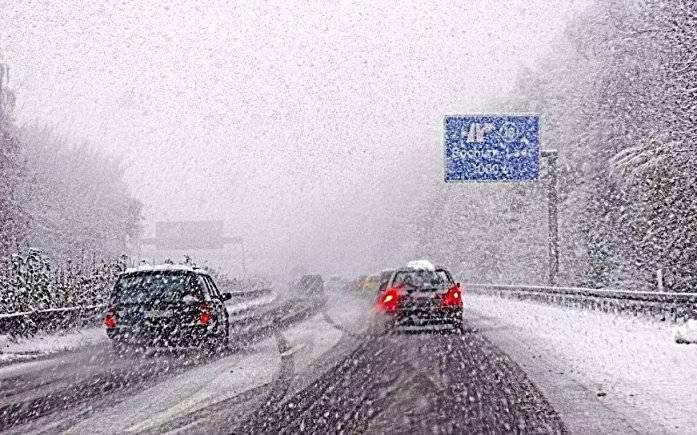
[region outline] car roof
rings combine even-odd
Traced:
[[[446,268],[439,266],[434,266],[434,269],[417,268],[411,267],[401,267],[393,270],[393,273],[402,272],[424,271],[444,271],[449,272]]]
[[[128,274],[147,273],[170,272],[185,272],[211,276],[206,270],[185,265],[162,264],[160,265],[143,265],[131,268],[127,268],[122,274],[124,275]]]
[[[409,261],[406,265],[407,268],[420,269],[431,270],[435,270],[436,268],[433,263],[428,260],[422,259],[421,260],[417,260]]]

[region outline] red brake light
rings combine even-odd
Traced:
[[[459,286],[460,285],[456,285],[451,288],[448,291],[445,295],[443,295],[442,301],[444,306],[462,306],[462,292]]]
[[[396,311],[399,304],[399,300],[401,295],[401,287],[393,287],[386,290],[380,297],[378,301],[378,309],[382,311],[390,313]]]
[[[199,320],[199,324],[205,326],[209,324],[211,319],[210,309],[208,305],[206,304],[201,304],[200,309]]]
[[[111,310],[108,310],[106,314],[104,320],[104,324],[108,329],[112,329],[116,327],[117,321],[115,312]]]

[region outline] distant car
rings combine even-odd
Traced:
[[[379,285],[379,276],[375,275],[370,275],[361,280],[360,285],[360,289],[367,292],[374,293],[378,289]]]
[[[229,318],[224,302],[232,296],[228,293],[221,294],[210,275],[204,270],[185,266],[164,265],[160,266],[144,266],[127,270],[119,276],[111,295],[109,307],[104,319],[107,334],[115,348],[122,349],[135,346],[180,348],[179,347],[204,347],[210,350],[223,348],[227,346],[229,338]]]
[[[463,319],[462,314],[463,306],[461,285],[454,281],[450,272],[443,268],[434,266],[426,262],[413,262],[402,268],[385,272],[377,296],[375,307],[375,326],[382,332],[426,329],[427,330],[448,330],[458,333],[462,333],[463,327]]]
[[[315,274],[308,274],[301,277],[299,281],[295,284],[294,289],[295,296],[302,299],[311,301],[315,306],[323,306],[326,302],[326,298],[324,281],[321,275]]]

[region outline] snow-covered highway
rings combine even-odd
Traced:
[[[11,433],[145,433],[209,431],[247,433],[295,432],[303,429],[323,433],[337,431],[380,433],[407,430],[419,432],[444,431],[527,431],[587,433],[688,433],[695,424],[697,362],[694,346],[678,345],[672,339],[670,326],[642,319],[487,296],[467,295],[464,315],[465,335],[406,334],[379,338],[366,333],[366,317],[371,304],[369,294],[332,294],[326,310],[303,316],[258,333],[251,330],[247,343],[216,358],[189,354],[159,354],[117,357],[105,341],[94,339],[85,346],[70,347],[29,361],[8,362],[0,368],[0,419],[2,430]]]

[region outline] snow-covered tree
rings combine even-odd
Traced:
[[[20,197],[24,170],[24,164],[22,160],[20,144],[17,137],[17,131],[13,122],[14,94],[8,85],[9,79],[9,67],[2,62],[2,58],[0,55],[0,256],[7,256],[16,250],[17,246],[23,242],[26,234],[27,217]]]
[[[568,26],[565,40],[552,57],[543,60],[537,69],[522,75],[516,98],[521,110],[540,112],[543,116],[545,145],[559,149],[565,174],[560,177],[561,188],[567,190],[560,208],[560,226],[562,245],[562,274],[569,281],[581,284],[651,286],[657,268],[670,268],[682,275],[694,275],[695,254],[697,185],[694,173],[696,109],[694,84],[697,71],[696,2],[684,0],[666,3],[655,1],[626,2],[616,1],[598,3],[590,12],[576,18]],[[525,212],[539,203],[530,203]]]
[[[63,260],[71,259],[74,263],[113,258],[127,251],[127,243],[140,235],[141,204],[131,196],[125,183],[123,167],[118,159],[98,151],[92,146],[85,144],[73,146],[68,139],[58,137],[49,127],[23,127],[21,135],[27,157],[28,201],[27,208],[31,217],[29,238],[31,245],[40,248],[54,257]]]
[[[124,169],[119,159],[100,151],[88,144],[75,145],[70,139],[58,137],[50,128],[33,126],[17,127],[13,118],[14,94],[7,85],[8,67],[0,62],[0,313],[53,307],[102,303],[108,291],[104,285],[113,280],[115,264],[121,264],[119,256],[127,252],[130,242],[140,236],[142,205],[130,193],[124,180]]]
[[[542,148],[559,150],[558,170],[560,266],[559,283],[579,285],[654,288],[656,269],[668,270],[680,281],[696,275],[697,247],[697,108],[697,1],[609,0],[595,4],[569,21],[564,35],[536,66],[521,71],[511,96],[481,111],[539,113],[542,120]],[[452,189],[433,189],[427,201],[429,210],[418,222],[422,250],[444,258],[459,269],[469,267],[480,281],[545,282],[547,257],[546,172],[544,159],[540,181],[515,185],[457,185]]]

